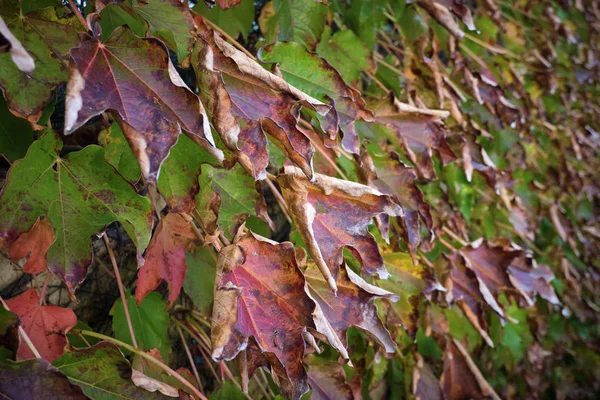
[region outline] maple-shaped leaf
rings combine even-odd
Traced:
[[[97,146],[88,146],[80,151],[71,153],[62,159],[58,155],[63,145],[53,132],[49,132],[32,144],[25,158],[13,163],[0,197],[0,248],[4,247],[31,228],[39,216],[45,216],[55,230],[54,241],[48,250],[46,257],[49,271],[59,275],[72,292],[83,279],[91,260],[91,236],[112,222],[119,221],[136,245],[140,254],[145,249],[151,235],[152,215],[148,199],[138,195],[132,186],[127,182],[109,165],[105,162],[103,149]]]
[[[490,398],[496,400],[500,400],[500,398],[485,379],[474,362],[469,355],[467,351],[460,342],[452,338],[447,338],[444,354],[443,372],[440,379],[444,398],[450,400],[479,399]]]
[[[6,399],[53,399],[80,400],[89,399],[82,392],[80,388],[71,384],[67,378],[58,369],[53,366],[45,359],[34,359],[20,362],[13,362],[9,360],[4,360],[0,361],[0,396]]]
[[[276,42],[276,44],[263,47],[260,53],[261,60],[268,62],[277,62],[280,70],[286,80],[295,86],[312,96],[324,102],[334,101],[335,125],[327,132],[329,136],[325,143],[331,147],[336,145],[338,126],[343,134],[341,144],[344,149],[355,154],[359,154],[359,139],[354,126],[356,120],[372,121],[373,117],[372,113],[366,109],[366,104],[359,92],[346,84],[339,73],[324,59],[320,57],[315,53],[310,53],[300,45],[295,43]],[[321,117],[324,130],[329,127]]]
[[[120,27],[104,43],[95,37],[86,36],[71,51],[71,56],[76,65],[71,71],[67,92],[65,119],[65,133],[70,134],[93,117],[109,109],[115,111],[119,118],[121,127],[140,165],[142,172],[149,182],[156,183],[161,165],[183,129],[195,141],[219,158],[223,156],[215,147],[206,113],[199,99],[185,84],[170,61],[168,51],[158,39],[137,37],[128,28]]]
[[[404,215],[399,218],[402,236],[405,240],[409,250],[413,256],[421,241],[421,223],[431,232],[433,226],[433,222],[430,211],[430,206],[424,199],[423,193],[416,185],[417,175],[414,169],[406,166],[399,158],[397,154],[393,152],[383,157],[371,157],[364,148],[361,152],[361,172],[365,175],[363,179],[371,186],[383,193],[391,196],[395,202],[403,208]],[[387,235],[387,221],[380,219],[379,223],[383,236]]]
[[[555,279],[555,275],[547,265],[538,265],[534,259],[530,257],[519,257],[511,263],[508,269],[509,279],[514,286],[524,298],[527,306],[532,307],[535,303],[535,297],[538,295],[553,304],[561,304],[556,294],[553,287],[550,282]]]
[[[335,280],[344,261],[343,251],[346,246],[362,264],[362,271],[368,275],[378,274],[383,280],[388,276],[377,243],[367,228],[373,217],[383,214],[391,216],[402,216],[403,210],[391,198],[368,186],[315,173],[315,182],[311,182],[295,167],[285,167],[284,174],[277,179],[294,221],[306,245],[311,256],[333,290],[336,288]]]
[[[496,313],[502,317],[506,318],[506,314],[498,302],[497,297],[501,291],[512,288],[512,284],[509,277],[507,270],[513,260],[524,253],[520,250],[515,248],[506,240],[499,240],[491,244],[481,239],[459,250],[460,254],[464,257],[467,268],[474,272],[479,284],[479,289],[484,299]]]
[[[436,110],[418,109],[399,102],[394,97],[387,97],[373,105],[373,110],[375,114],[375,122],[384,125],[389,131],[389,139],[398,144],[398,148],[403,148],[408,158],[423,178],[428,179],[436,178],[432,158],[434,151],[438,154],[444,165],[449,162],[454,160],[455,156],[445,139],[446,135],[445,129],[440,121],[440,117],[446,116],[448,112],[440,112]]]
[[[417,361],[413,371],[412,381],[413,385],[413,393],[418,400],[443,400],[444,398],[439,381],[432,371],[430,366],[424,362],[423,358],[417,353],[415,356]]]
[[[80,387],[84,394],[90,398],[124,399],[123,398],[131,399],[135,398],[152,400],[157,399],[165,400],[170,398],[159,392],[151,393],[142,388],[137,387],[131,379],[132,369],[130,364],[116,345],[106,342],[101,342],[91,347],[77,350],[70,348],[58,359],[53,362],[54,366],[69,379],[71,383]]]
[[[425,267],[422,263],[414,264],[411,257],[407,254],[399,253],[385,253],[383,257],[385,265],[391,276],[388,280],[384,280],[377,282],[379,286],[395,294],[399,297],[398,301],[390,302],[390,310],[387,322],[402,325],[407,332],[411,337],[415,337],[418,326],[420,298],[422,294],[429,294],[436,290],[445,290],[435,277],[432,272]]]
[[[20,295],[16,297],[6,300],[8,308],[18,316],[21,322],[21,325],[31,340],[33,344],[45,360],[53,361],[62,354],[67,343],[66,332],[76,325],[77,318],[74,312],[70,309],[53,306],[44,306],[40,305],[40,299],[35,289],[31,288]],[[33,354],[24,341],[22,342],[17,353],[17,358],[22,360],[33,358]]]
[[[212,31],[205,30],[202,36],[203,40],[198,42],[191,61],[201,81],[206,83],[207,91],[201,95],[206,103],[217,131],[231,150],[239,150],[249,158],[253,165],[253,175],[258,178],[263,176],[267,160],[265,155],[266,145],[263,130],[276,140],[290,159],[300,167],[308,176],[312,176],[312,158],[314,151],[309,139],[297,128],[301,106],[309,107],[324,115],[330,110],[329,106],[311,97],[288,83],[282,78],[267,71],[255,61],[229,44]],[[199,15],[199,25],[205,25]]]
[[[168,283],[169,293],[168,300],[172,304],[178,296],[184,281],[186,270],[185,249],[196,237],[191,225],[193,222],[189,220],[180,214],[170,213],[161,219],[144,257],[145,262],[138,272],[138,281],[136,289],[136,297],[138,306],[145,296],[159,285],[163,279]]]
[[[311,388],[311,399],[318,400],[354,400],[353,390],[346,381],[346,376],[341,364],[335,361],[325,362],[314,357],[310,357],[306,361],[308,368],[308,381]]]
[[[280,381],[280,385],[286,397],[297,399],[308,390],[307,376],[301,360],[304,355],[304,336],[308,333],[307,328],[315,328],[312,316],[315,307],[314,303],[304,291],[305,280],[297,265],[296,254],[293,245],[288,242],[279,244],[251,233],[247,233],[237,237],[233,245],[223,248],[219,254],[217,265],[217,277],[212,322],[211,339],[213,348],[212,357],[216,360],[230,360],[247,347],[250,336],[256,341],[259,350],[258,354],[266,360]],[[257,363],[250,359],[248,363]]]
[[[47,270],[46,258],[46,254],[54,239],[54,232],[51,223],[45,217],[41,216],[36,221],[30,230],[21,234],[18,239],[11,243],[9,249],[9,254],[12,261],[16,261],[28,257],[27,261],[23,266],[23,271],[30,274],[37,274]]]
[[[332,292],[327,282],[313,263],[309,263],[304,273],[307,285],[307,291],[318,306],[315,312],[315,323],[318,332],[323,335],[332,346],[337,349],[344,358],[348,359],[347,333],[349,328],[354,326],[369,334],[374,339],[389,353],[394,353],[396,346],[388,331],[379,318],[377,311],[377,307],[373,302],[378,298],[385,298],[393,302],[398,300],[398,296],[381,288],[369,284],[347,267],[339,271],[337,295]]]
[[[66,64],[70,48],[77,44],[78,34],[82,29],[81,24],[74,15],[58,17],[54,7],[49,7],[25,13],[21,11],[21,2],[17,0],[5,0],[0,3],[0,16],[6,23],[8,29],[15,34],[22,45],[33,58],[38,67],[29,72],[23,72],[11,59],[11,53],[0,54],[0,87],[6,98],[11,111],[17,115],[22,116],[32,122],[37,122],[45,106],[52,99],[53,91],[67,80],[68,76]]]

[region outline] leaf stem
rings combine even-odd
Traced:
[[[136,348],[139,348],[136,340],[130,315],[128,307],[128,303],[127,299],[125,295],[124,289],[119,271],[114,253],[112,249],[106,232],[104,232],[103,236],[104,242],[108,252],[113,268],[119,291],[123,305],[124,311],[128,326],[133,345]]]
[[[37,359],[41,359],[42,357],[41,355],[27,334],[21,325],[18,326],[18,331],[21,337],[26,344],[27,346]],[[10,310],[8,306],[2,297],[0,295],[0,301],[5,309],[9,312]]]
[[[201,381],[195,364],[193,358],[182,331],[180,326],[178,324],[176,327],[179,335],[181,339],[183,346],[191,366],[193,372],[199,387],[202,391],[203,386]]]
[[[439,237],[438,238],[439,242],[443,244],[446,247],[453,252],[457,252],[458,250],[453,246],[449,243],[444,240],[443,238]]]
[[[450,236],[459,243],[463,246],[467,246],[469,244],[465,241],[455,233],[446,226],[443,226],[442,229],[444,232]]]
[[[46,304],[45,297],[45,293],[46,295],[47,288],[51,274],[48,270],[41,290],[40,295],[40,303],[39,301],[40,306]]]
[[[120,347],[122,347],[134,353],[156,365],[174,377],[192,391],[196,396],[202,400],[208,400],[208,398],[201,393],[198,389],[174,370],[167,365],[148,354],[132,346],[117,339],[98,333],[86,330],[80,330],[79,332],[84,335],[93,337],[110,342]]]
[[[287,220],[292,225],[292,220],[285,200],[282,195],[277,188],[273,183],[272,180],[276,179],[276,177],[269,173],[267,173],[267,178],[265,181],[269,187],[281,209]]]
[[[73,0],[68,0],[69,5],[73,12],[77,17],[87,32],[88,28],[88,25],[85,19],[78,8],[76,4],[74,4]]]

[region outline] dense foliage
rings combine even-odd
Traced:
[[[594,1],[413,0],[223,0],[185,3],[178,0],[1,0],[0,5],[0,245],[2,273],[0,319],[0,394],[7,398],[199,398],[430,399],[533,398],[582,399],[600,397],[600,238],[599,79],[600,6]],[[119,290],[107,303],[103,286],[87,286],[101,271]],[[86,318],[85,307],[99,308],[102,320]],[[124,265],[137,265],[133,278]]]

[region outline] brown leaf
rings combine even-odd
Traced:
[[[551,269],[545,265],[538,265],[533,258],[527,257],[518,257],[508,268],[509,278],[511,282],[524,298],[528,306],[533,306],[535,303],[535,296],[538,295],[553,304],[560,304],[560,301],[556,295],[554,289],[550,283],[555,277]]]
[[[312,316],[315,307],[314,303],[304,291],[304,278],[297,265],[294,247],[289,241],[279,244],[251,233],[247,233],[237,237],[233,245],[223,248],[219,254],[217,269],[211,338],[213,348],[212,357],[216,360],[231,360],[241,351],[247,348],[250,336],[256,341],[258,351],[248,352],[249,373],[253,372],[257,365],[269,364],[273,371],[285,396],[297,399],[308,390],[307,375],[301,361],[305,350],[304,337],[308,328],[315,328]]]
[[[127,28],[121,27],[116,29],[104,44],[97,38],[86,36],[80,41],[79,45],[71,50],[71,55],[76,65],[72,70],[67,90],[65,133],[70,134],[93,117],[109,109],[114,110],[120,121],[122,129],[140,164],[143,173],[150,183],[156,182],[161,165],[183,129],[195,141],[221,160],[223,155],[215,148],[206,113],[197,96],[185,85],[169,59],[168,51],[160,40],[149,38],[140,39]]]
[[[385,98],[373,106],[375,117],[375,122],[382,124],[392,131],[403,147],[408,157],[423,178],[428,179],[436,178],[432,158],[434,150],[445,164],[456,158],[445,139],[446,133],[439,119],[447,116],[449,112],[438,112],[437,110],[419,109],[400,103],[393,98]]]
[[[329,343],[341,353],[342,357],[348,359],[347,340],[347,332],[350,327],[354,326],[366,332],[382,346],[389,353],[394,353],[396,346],[389,333],[379,318],[374,300],[378,298],[385,298],[391,301],[397,301],[399,297],[388,291],[369,284],[346,266],[340,271],[338,280],[339,284],[337,294],[332,293],[327,282],[314,264],[310,263],[304,272],[307,285],[307,291],[317,305],[314,316],[317,331],[326,338]]]
[[[343,264],[343,251],[346,246],[362,264],[362,271],[368,275],[378,274],[383,280],[388,276],[376,241],[368,231],[368,226],[372,218],[379,215],[402,216],[403,210],[390,197],[364,185],[315,173],[315,182],[311,183],[296,167],[284,167],[284,174],[278,177],[278,181],[295,223],[313,259],[332,289],[336,290],[335,281]]]
[[[48,249],[54,241],[54,231],[50,222],[43,216],[38,218],[30,230],[21,234],[18,239],[11,243],[9,249],[9,254],[12,261],[16,261],[28,257],[26,262],[23,267],[23,271],[30,274],[37,274],[47,270],[46,255]]]
[[[138,272],[138,281],[136,289],[136,298],[138,306],[147,294],[153,290],[164,280],[168,283],[169,293],[168,300],[172,304],[178,296],[184,281],[187,267],[185,257],[185,249],[196,237],[191,225],[193,222],[188,220],[180,214],[170,213],[161,219],[144,257],[145,262]]]
[[[423,8],[435,19],[443,26],[453,35],[458,39],[462,39],[464,36],[464,32],[460,28],[451,14],[449,9],[446,6],[444,1],[428,0],[419,0],[418,4]]]
[[[308,381],[311,388],[311,399],[318,400],[353,400],[354,396],[351,388],[346,382],[346,376],[341,364],[334,361],[323,363],[315,361],[311,358],[307,359],[308,371]]]
[[[228,43],[213,31],[205,30],[202,36],[203,40],[198,41],[192,57],[192,63],[201,81],[205,83],[208,90],[202,96],[207,103],[213,123],[226,144],[233,151],[239,150],[248,157],[253,166],[251,173],[258,179],[264,177],[265,169],[268,164],[268,154],[266,150],[266,140],[263,130],[278,141],[286,154],[293,162],[300,166],[307,176],[312,176],[312,158],[314,150],[309,140],[297,127],[301,106],[309,107],[322,114],[328,113],[331,107],[311,97],[290,85],[282,78],[264,69],[255,61]],[[199,19],[199,25],[204,25],[203,20]]]
[[[414,395],[417,400],[443,400],[444,398],[439,381],[432,371],[428,364],[425,363],[423,359],[419,354],[415,354],[417,362],[413,370],[412,382]]]
[[[441,378],[441,384],[445,400],[485,399],[490,398],[496,400],[500,400],[500,398],[485,379],[475,364],[462,344],[455,339],[448,339],[446,342],[443,371]]]
[[[36,348],[39,351],[43,358],[51,362],[61,356],[67,343],[66,333],[77,324],[77,318],[75,314],[72,310],[55,306],[44,306],[40,305],[40,299],[35,289],[32,288],[16,297],[6,300],[7,305],[11,311],[18,315],[22,326]],[[34,358],[33,354],[24,341],[22,342],[17,353],[17,359],[21,360]]]

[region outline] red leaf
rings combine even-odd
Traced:
[[[308,373],[308,378],[310,386],[312,390],[311,395],[311,400],[353,400],[354,397],[351,386],[346,383],[346,377],[342,367],[337,361],[329,362],[322,364],[313,362],[309,359],[307,364],[309,368]]]
[[[54,232],[51,223],[45,217],[39,217],[30,230],[21,234],[18,239],[11,243],[9,249],[9,254],[12,261],[16,261],[26,257],[29,258],[23,267],[23,271],[30,274],[37,274],[47,270],[46,255],[48,249],[54,240]]]
[[[39,297],[35,289],[31,288],[17,297],[7,300],[6,302],[10,310],[19,316],[23,328],[42,357],[51,362],[62,355],[64,348],[67,343],[66,334],[77,322],[77,318],[75,314],[72,310],[55,306],[41,306]],[[30,359],[35,356],[23,341],[19,348],[17,355],[17,359]]]
[[[332,290],[336,290],[335,280],[343,263],[343,250],[346,246],[362,264],[363,272],[369,275],[378,274],[384,280],[388,275],[376,241],[368,231],[368,226],[372,218],[382,214],[397,216],[403,215],[401,207],[394,203],[391,198],[367,186],[315,173],[315,182],[311,183],[299,170],[293,167],[285,167],[285,174],[279,176],[278,181],[293,218],[312,258],[327,280]]]
[[[116,29],[104,44],[96,38],[86,37],[70,53],[78,69],[72,70],[67,92],[65,124],[65,134],[71,133],[93,117],[109,109],[116,111],[121,120],[122,129],[140,164],[142,171],[150,182],[155,182],[161,165],[183,129],[198,143],[217,156],[220,151],[215,148],[205,111],[197,96],[182,81],[171,62],[166,48],[159,40],[150,38],[140,39],[128,29],[122,27]]]
[[[144,264],[138,272],[138,281],[136,291],[136,298],[138,306],[145,296],[159,285],[162,279],[168,283],[169,291],[168,301],[172,304],[179,295],[186,273],[185,249],[191,241],[196,239],[191,223],[180,214],[169,213],[162,219],[157,228],[146,252]]]
[[[288,242],[278,244],[251,233],[236,238],[236,243],[221,250],[218,260],[211,337],[213,348],[212,357],[216,360],[230,360],[247,347],[249,338],[253,337],[260,351],[248,352],[249,374],[257,367],[268,363],[272,369],[285,396],[295,400],[308,391],[306,372],[301,361],[305,350],[304,337],[308,334],[307,329],[315,327],[312,317],[315,305],[304,290],[305,280],[297,265],[294,247]]]
[[[315,312],[315,322],[318,332],[326,337],[329,343],[340,352],[345,359],[349,358],[347,350],[347,332],[350,327],[355,326],[366,332],[385,348],[387,353],[394,353],[396,345],[385,327],[379,318],[374,300],[381,297],[394,301],[398,301],[398,296],[381,288],[369,284],[347,267],[341,270],[338,279],[339,284],[337,294],[333,293],[326,282],[313,264],[309,264],[305,272],[308,293],[318,306]]]

